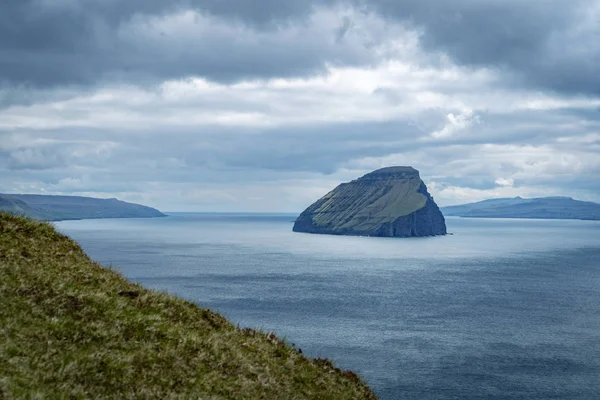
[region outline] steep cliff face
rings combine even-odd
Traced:
[[[419,172],[411,167],[388,167],[370,173],[354,181],[340,185],[306,209],[297,219],[292,230],[296,232],[318,233],[325,234],[394,237],[408,237],[442,235],[446,234],[446,227],[443,215],[429,194],[425,185],[419,176]]]

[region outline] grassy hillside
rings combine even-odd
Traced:
[[[425,206],[427,198],[417,191],[422,183],[416,170],[410,170],[402,180],[394,175],[386,176],[386,168],[379,171],[384,171],[381,176],[377,175],[379,170],[351,182],[341,184],[309,207],[299,218],[311,217],[315,225],[334,231],[344,232],[350,230],[367,234],[383,224],[392,222],[399,217],[409,214]]]
[[[385,223],[389,223],[401,216],[407,215],[425,206],[427,198],[418,192],[421,182],[418,178],[401,182],[394,182],[378,181],[370,185],[363,185],[358,181],[342,184],[319,200],[318,204],[313,212],[315,223],[338,230],[354,229],[367,232]]]
[[[55,231],[51,225],[0,212],[0,365],[0,398],[112,398],[293,399],[374,399],[373,395],[355,374],[335,368],[329,361],[308,359],[273,335],[235,327],[220,315],[173,296],[145,289],[124,279],[118,274],[90,260],[76,243]]]
[[[380,168],[350,182],[341,184],[304,210],[296,220],[293,229],[297,232],[322,233],[329,234],[400,237],[442,235],[447,233],[443,217],[430,195],[417,170],[411,167],[397,167]]]

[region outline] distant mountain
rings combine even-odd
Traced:
[[[133,203],[124,202],[114,198],[110,199],[104,199],[74,196],[63,196],[20,194],[0,194],[0,211],[4,211],[14,214],[23,215],[34,219],[52,221],[82,219],[113,218],[140,218],[163,217],[163,213],[153,208]]]
[[[297,218],[293,227],[294,232],[301,232],[325,234],[391,237],[409,237],[442,235],[446,234],[446,227],[443,215],[431,197],[417,170],[411,167],[396,166],[379,169],[353,181],[341,184],[309,207]]]
[[[14,214],[32,216],[35,212],[30,206],[23,201],[17,198],[9,197],[6,195],[0,195],[0,211],[5,211]]]
[[[569,219],[592,220],[600,220],[600,204],[597,203],[575,200],[569,197],[547,197],[527,199],[519,197],[507,198],[491,199],[468,204],[445,207],[440,208],[445,216],[475,217],[484,218],[524,218],[547,219]]]

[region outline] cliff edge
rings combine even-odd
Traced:
[[[447,233],[444,217],[428,191],[417,170],[411,167],[397,167],[384,168],[374,171],[348,183],[343,183],[314,203],[301,213],[295,222],[293,229],[296,232],[327,234],[390,237],[412,237],[442,235]]]
[[[0,212],[0,399],[27,399],[31,398],[70,399],[98,398],[107,399],[362,399],[376,399],[374,395],[356,374],[338,369],[328,359],[311,359],[273,334],[236,326],[217,313],[165,293],[149,290],[92,261],[74,241],[56,231],[50,224]]]

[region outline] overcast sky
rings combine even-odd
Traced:
[[[600,0],[121,0],[0,0],[0,192],[66,194],[112,197],[154,206],[166,211],[249,211],[298,212],[340,183],[384,166],[409,165],[416,167],[439,205],[449,205],[497,197],[560,195],[600,202]]]

